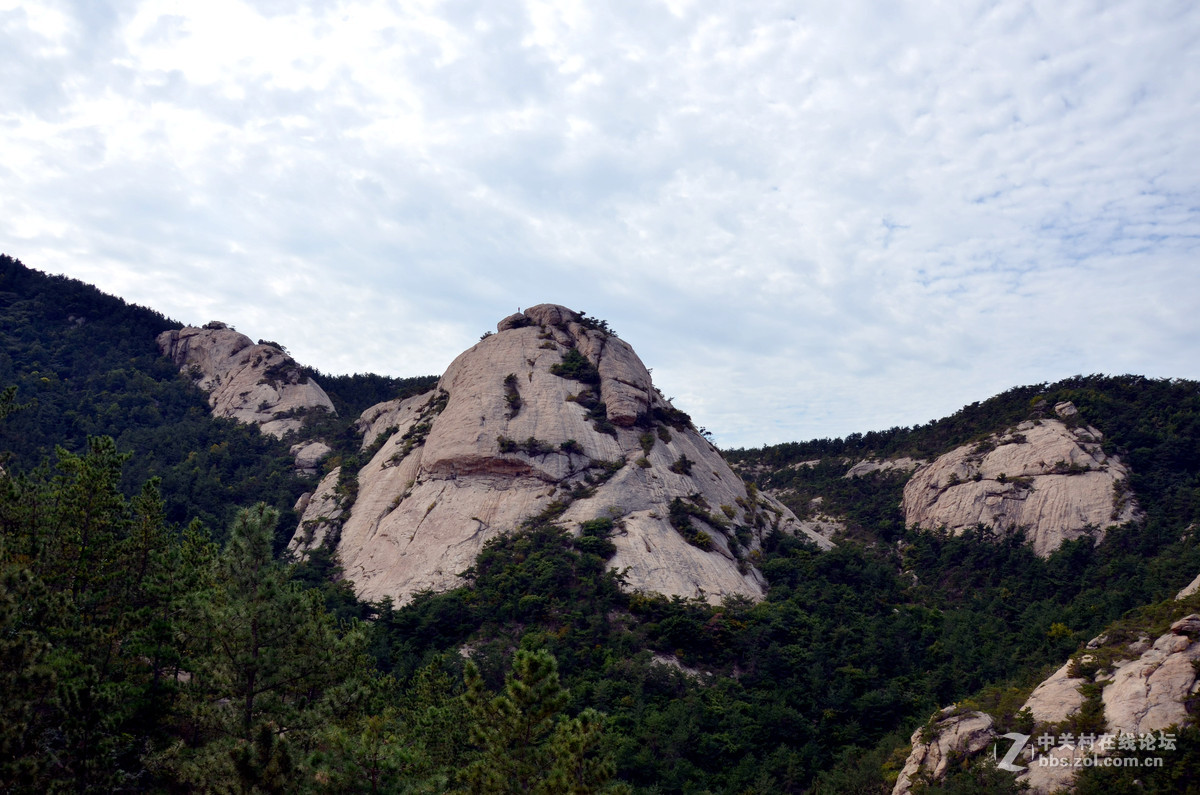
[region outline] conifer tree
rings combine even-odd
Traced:
[[[475,665],[468,661],[465,673],[467,689],[465,698],[472,712],[471,740],[480,750],[479,756],[465,769],[463,779],[468,793],[543,793],[547,795],[569,793],[580,795],[602,791],[616,769],[611,760],[598,754],[603,734],[603,715],[588,709],[572,720],[563,714],[569,694],[560,684],[555,657],[546,651],[517,650],[503,692],[491,698]]]
[[[273,558],[271,545],[278,513],[264,504],[239,512],[226,547],[214,566],[213,585],[197,600],[198,652],[184,702],[191,728],[187,744],[160,760],[181,783],[236,791],[301,792],[312,784],[306,756],[329,722],[345,714],[361,695],[365,679],[364,636],[358,628],[340,634],[314,591],[307,592],[291,581],[288,568]]]

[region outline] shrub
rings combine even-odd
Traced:
[[[508,406],[508,410],[506,414],[506,419],[512,419],[517,416],[522,406],[522,400],[517,387],[518,379],[515,373],[510,373],[504,378],[505,399]]]
[[[690,476],[694,462],[687,458],[685,453],[669,467],[670,471],[681,475]]]
[[[550,373],[563,378],[579,381],[587,384],[598,384],[600,380],[598,370],[586,357],[575,348],[570,348],[562,356],[562,361],[550,367]]]
[[[639,442],[645,454],[648,455],[655,443],[655,435],[649,432],[644,432],[639,437]]]

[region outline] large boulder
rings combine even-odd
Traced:
[[[458,585],[489,538],[516,530],[531,517],[551,519],[576,534],[589,520],[614,519],[616,552],[608,565],[623,572],[630,588],[715,601],[732,594],[761,598],[765,584],[753,564],[765,534],[773,528],[806,536],[822,547],[832,546],[826,538],[801,526],[792,513],[774,499],[749,490],[709,442],[654,388],[648,371],[628,344],[565,306],[541,305],[502,320],[496,331],[453,360],[433,391],[413,398],[381,404],[365,411],[357,424],[370,460],[357,472],[357,492],[348,514],[329,519],[332,502],[313,499],[291,544],[301,554],[326,535],[322,524],[336,525],[337,553],[360,598],[405,601],[423,589],[444,590]]]

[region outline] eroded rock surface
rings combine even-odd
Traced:
[[[274,345],[253,343],[248,337],[218,323],[212,323],[204,328],[187,327],[162,333],[157,338],[158,349],[207,392],[214,416],[232,418],[242,423],[258,425],[263,432],[281,438],[291,431],[300,429],[303,421],[295,415],[317,408],[334,414],[333,404],[320,386],[306,376],[290,356]]]
[[[232,418],[242,423],[257,425],[262,432],[280,438],[303,427],[303,415],[313,409],[336,413],[332,403],[320,386],[307,376],[290,356],[274,344],[255,344],[246,336],[215,321],[202,328],[187,327],[162,333],[156,339],[160,351],[171,360],[207,394],[213,416]],[[304,441],[292,447],[300,471],[315,473],[317,464],[330,449],[320,442]]]
[[[1079,710],[1084,700],[1079,688],[1087,679],[1071,675],[1072,664],[1068,662],[1058,669],[1048,678],[1037,686],[1022,707],[1029,710],[1036,723],[1052,723],[1065,720]]]
[[[1194,663],[1200,660],[1200,615],[1193,614],[1174,623],[1169,632],[1159,637],[1138,658],[1119,663],[1103,693],[1105,716],[1109,731],[1140,734],[1187,723],[1190,719],[1184,704],[1196,692],[1197,678]]]
[[[1037,686],[1023,706],[1034,719],[1033,736],[1049,734],[1054,744],[1048,749],[1030,739],[1014,763],[1021,768],[1016,780],[1037,795],[1069,790],[1079,769],[1070,762],[1091,755],[1121,755],[1115,739],[1121,735],[1145,736],[1194,722],[1187,707],[1200,690],[1196,669],[1200,659],[1200,614],[1193,613],[1172,623],[1169,631],[1151,642],[1150,636],[1126,631],[1113,640],[1106,634],[1093,639],[1082,652]],[[914,747],[894,792],[908,792],[901,788],[907,777],[922,776],[936,780],[944,776],[944,765],[937,764],[951,750],[971,756],[987,745],[984,726],[991,726],[990,716],[968,721],[970,714],[958,717],[962,724],[944,719],[936,722],[933,737],[923,737],[923,730],[913,735]],[[1093,686],[1091,698],[1099,698],[1105,733],[1113,742],[1103,747],[1095,730],[1089,733],[1096,742],[1060,742],[1065,735],[1075,738],[1072,722],[1085,706],[1085,685]]]
[[[845,473],[844,478],[852,478],[878,472],[898,471],[903,472],[912,471],[926,462],[908,457],[900,457],[893,459],[885,459],[881,460],[867,459],[860,461],[854,465]]]
[[[1003,530],[1025,528],[1034,553],[1046,558],[1064,542],[1090,534],[1098,543],[1107,527],[1129,521],[1137,516],[1137,506],[1127,488],[1127,470],[1118,458],[1106,456],[1101,447],[1102,434],[1092,427],[1069,427],[1058,419],[1025,422],[1009,433],[994,435],[980,444],[960,447],[919,468],[905,487],[903,505],[907,523],[929,529],[944,527],[957,533],[980,524]]]
[[[357,496],[347,516],[340,520],[338,554],[361,599],[376,600],[389,596],[401,603],[423,589],[443,590],[456,586],[490,537],[516,530],[529,516],[546,515],[576,533],[584,521],[615,519],[613,567],[624,572],[630,588],[714,600],[733,594],[762,597],[763,580],[751,562],[764,534],[774,527],[806,536],[827,549],[831,542],[801,525],[787,508],[768,496],[749,492],[716,450],[653,388],[648,371],[627,343],[581,321],[579,314],[558,305],[541,305],[502,320],[497,331],[457,357],[430,393],[372,407],[358,420],[365,452],[374,453],[357,475]],[[301,553],[322,536],[313,531],[332,503],[312,499],[292,546]]]
[[[972,756],[985,748],[997,737],[993,727],[993,719],[987,714],[976,711],[962,712],[953,707],[948,707],[941,712],[931,731],[925,727],[918,729],[911,737],[912,749],[892,791],[894,795],[907,795],[918,781],[935,781],[944,778],[952,756]]]

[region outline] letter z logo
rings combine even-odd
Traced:
[[[1030,735],[1011,732],[1001,736],[1004,739],[1009,739],[1014,741],[1012,745],[1004,757],[999,761],[998,766],[1000,769],[1012,772],[1020,772],[1026,767],[1012,764],[1030,739]],[[997,750],[994,747],[994,758]]]

